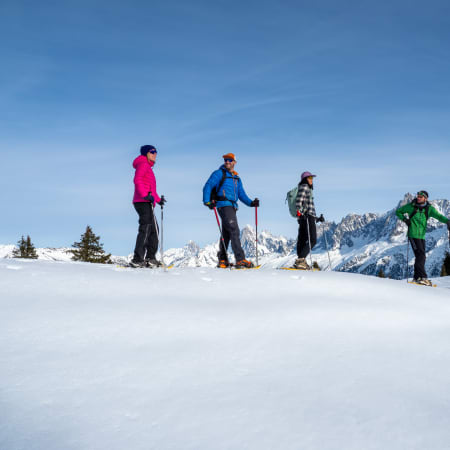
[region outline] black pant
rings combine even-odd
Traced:
[[[227,251],[230,240],[231,242],[231,246],[237,262],[245,259],[245,254],[242,248],[240,240],[240,232],[237,220],[237,217],[235,208],[231,206],[226,206],[218,209],[222,222],[222,232],[225,245],[225,250],[221,240],[219,244],[220,249],[218,254],[219,260],[227,260]]]
[[[299,227],[297,245],[297,252],[298,258],[305,258],[316,244],[317,240],[317,236],[315,219],[307,215],[303,215],[299,220]],[[310,250],[309,243],[309,238],[311,242],[311,248]],[[309,237],[308,235],[308,224],[309,226]]]
[[[425,250],[425,240],[423,239],[409,238],[415,257],[414,272],[414,279],[423,278],[427,278],[427,274],[425,270],[426,253]]]
[[[134,261],[144,261],[144,259],[155,259],[155,256],[158,249],[158,231],[155,225],[155,221],[152,206],[149,202],[136,202],[134,206],[139,216],[139,227],[134,254]]]

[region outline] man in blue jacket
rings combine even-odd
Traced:
[[[217,207],[220,216],[222,220],[222,232],[224,244],[220,240],[219,247],[220,249],[218,254],[219,262],[218,267],[225,268],[229,266],[227,254],[227,249],[230,241],[236,261],[235,268],[249,268],[254,267],[252,262],[245,259],[245,254],[242,248],[240,240],[240,232],[237,220],[236,212],[238,208],[238,199],[250,207],[259,207],[259,201],[256,197],[253,201],[248,197],[245,191],[241,180],[234,168],[236,161],[233,153],[223,154],[224,163],[220,168],[212,173],[205,185],[203,189],[203,203],[211,209]]]

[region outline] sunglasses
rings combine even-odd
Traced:
[[[224,158],[224,162],[233,162],[234,160],[230,158]]]
[[[426,194],[422,192],[418,192],[417,195],[417,197],[426,197]]]
[[[157,154],[157,150],[149,150],[149,153],[153,154]]]

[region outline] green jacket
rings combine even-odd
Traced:
[[[411,220],[411,225],[408,230],[408,236],[412,238],[419,239],[425,239],[426,230],[427,226],[427,219],[425,211],[427,209],[424,207],[419,207],[416,212],[413,216]],[[403,221],[406,217],[403,215],[407,213],[410,218],[414,211],[417,207],[415,200],[414,201],[405,205],[401,207],[396,210],[396,214],[399,219]],[[434,218],[443,223],[447,223],[450,221],[446,217],[441,214],[431,205],[429,205],[428,216]]]

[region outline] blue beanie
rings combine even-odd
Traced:
[[[141,155],[146,156],[148,152],[152,150],[156,150],[156,148],[152,145],[143,145],[142,147],[141,145],[140,151]]]

